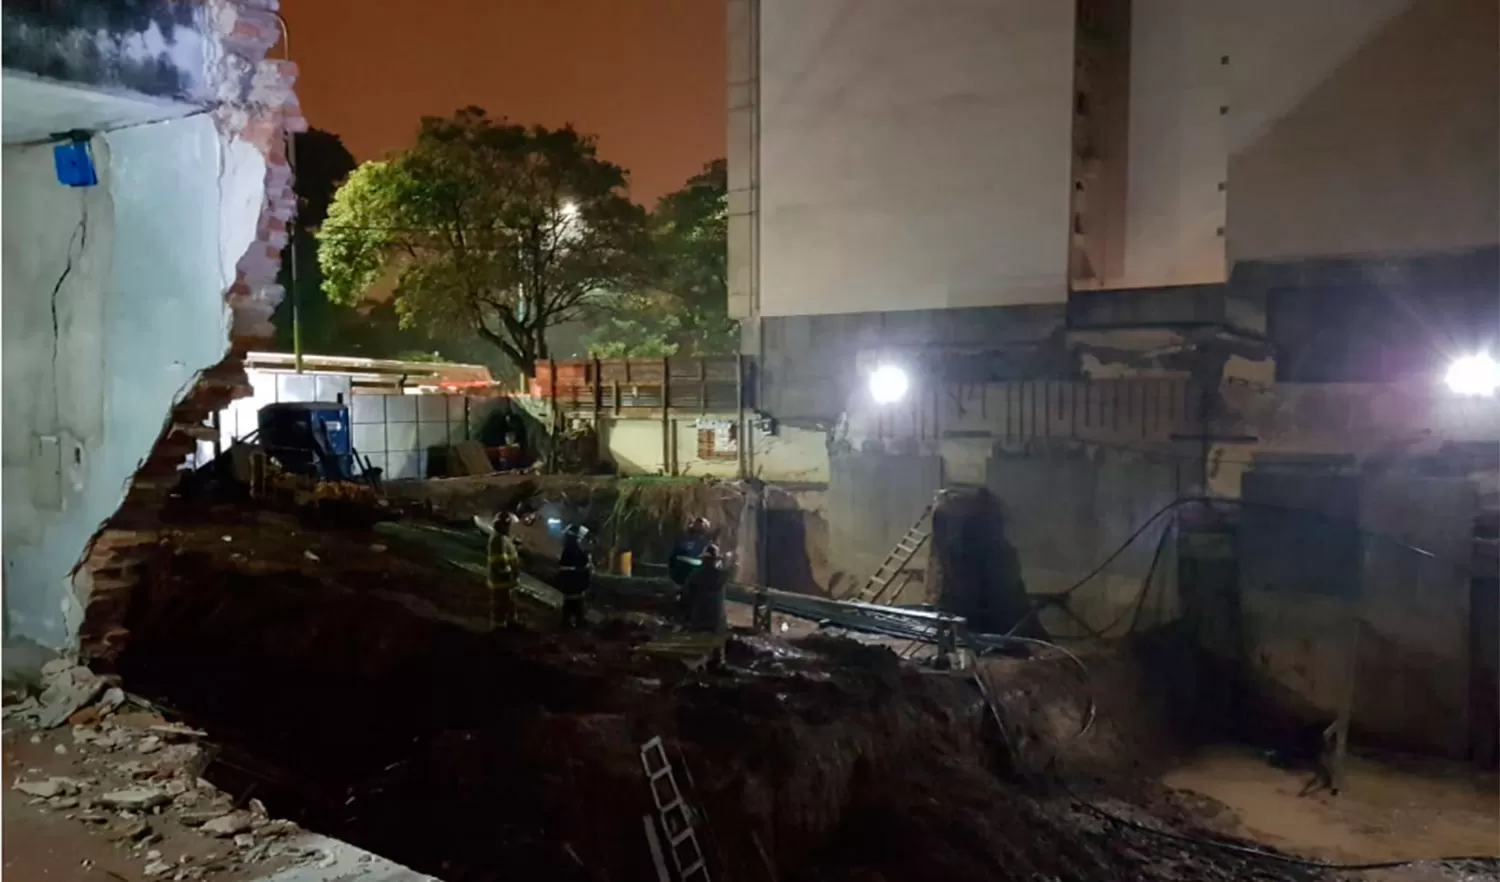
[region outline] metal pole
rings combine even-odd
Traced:
[[[292,319],[294,368],[295,373],[303,374],[303,361],[302,332],[300,314],[300,299],[298,281],[298,260],[299,254],[298,243],[300,230],[294,215],[290,232],[289,246],[290,266],[289,276]],[[295,198],[296,167],[295,134],[287,129],[284,133],[286,154],[288,166],[291,171]],[[283,60],[290,60],[289,42],[290,38],[288,26],[283,16],[278,13],[273,13],[281,26],[282,34]]]

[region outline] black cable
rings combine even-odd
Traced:
[[[1079,807],[1111,823],[1180,843],[1210,847],[1262,860],[1336,872],[1360,872],[1428,864],[1472,863],[1491,867],[1500,873],[1500,856],[1451,856],[1342,864],[1299,857],[1205,836],[1195,836],[1157,828],[1116,815],[1083,798],[1068,786],[1058,767],[1058,758],[1055,752],[1048,764],[1048,769],[1059,788]],[[1079,730],[1069,740],[1074,743],[1088,733],[1097,717],[1097,702],[1090,688],[1090,675],[1087,667],[1077,655],[1056,644],[1032,638],[1015,637],[1014,640],[1056,650],[1067,656],[1079,669],[1089,696],[1088,708]]]
[[[1069,787],[1058,767],[1058,757],[1055,752],[1048,764],[1048,769],[1059,788],[1079,807],[1111,823],[1180,843],[1209,847],[1267,861],[1336,872],[1360,872],[1428,864],[1471,863],[1491,867],[1500,873],[1500,856],[1452,856],[1343,864],[1298,857],[1205,836],[1197,836],[1160,829],[1116,815],[1083,798]],[[1054,643],[1033,638],[1012,637],[1013,640],[1055,650],[1064,654],[1077,666],[1089,697],[1088,707],[1079,730],[1068,741],[1076,742],[1089,732],[1097,716],[1097,702],[1090,687],[1091,676],[1087,666],[1077,655]]]
[[[1234,506],[1242,509],[1255,508],[1351,524],[1360,535],[1382,540],[1399,548],[1430,559],[1440,560],[1436,554],[1393,537],[1360,527],[1354,519],[1308,509],[1228,498],[1201,496],[1186,496],[1175,498],[1151,514],[1141,525],[1094,568],[1060,592],[1048,598],[1065,600],[1099,575],[1128,549],[1156,520],[1183,505],[1196,503],[1211,506],[1218,504]],[[1011,637],[1041,611],[1041,607],[1034,606],[1007,631],[1005,636]],[[1470,562],[1457,563],[1447,560],[1451,566],[1468,570]]]
[[[1070,789],[1059,773],[1056,777],[1058,785],[1079,807],[1111,823],[1181,843],[1206,846],[1259,859],[1316,869],[1340,872],[1358,872],[1397,868],[1426,864],[1471,863],[1486,865],[1500,871],[1500,856],[1451,856],[1343,864],[1299,857],[1208,837],[1183,834],[1157,828],[1113,814],[1084,799]]]

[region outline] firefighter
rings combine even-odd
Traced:
[[[586,527],[576,525],[568,528],[563,534],[562,549],[559,560],[558,590],[563,594],[562,615],[562,627],[569,630],[581,628],[585,623],[585,602],[591,579],[591,562],[584,545],[588,532]]]
[[[686,624],[690,630],[709,633],[723,633],[727,628],[725,605],[725,585],[727,574],[723,567],[719,550],[716,545],[708,544],[701,553],[699,566],[689,577],[685,590]]]
[[[520,572],[519,554],[510,533],[515,517],[505,510],[495,514],[486,531],[489,535],[487,546],[487,584],[489,596],[489,623],[491,633],[498,628],[509,629],[515,624],[514,594],[517,586]]]
[[[695,517],[688,522],[686,531],[673,548],[671,557],[668,563],[668,573],[677,590],[677,604],[679,615],[684,619],[688,613],[688,597],[687,587],[692,576],[702,565],[702,554],[710,542],[710,522],[704,517]]]

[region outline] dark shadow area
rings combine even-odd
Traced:
[[[933,512],[929,592],[941,609],[965,617],[972,631],[987,633],[1006,633],[1023,619],[1029,619],[1018,634],[1042,639],[1046,634],[1032,616],[1028,618],[1031,606],[1022,572],[1019,553],[1007,536],[1005,519],[997,499],[986,488],[968,492],[948,494]]]

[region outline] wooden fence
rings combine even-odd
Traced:
[[[553,403],[559,413],[570,416],[601,415],[636,418],[663,416],[669,412],[684,414],[741,414],[750,404],[745,376],[745,359],[741,356],[705,356],[650,359],[594,359],[538,362],[530,394]]]

